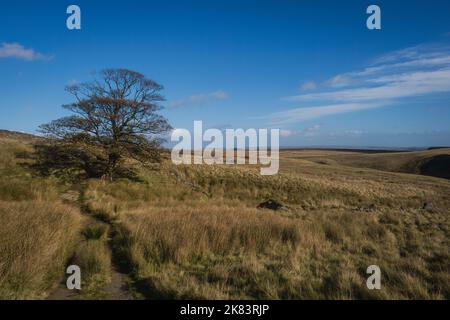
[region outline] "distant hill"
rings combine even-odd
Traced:
[[[426,175],[445,178],[450,179],[450,154],[442,154],[434,156],[428,158],[422,159],[419,165],[419,170],[421,174]]]
[[[42,139],[44,138],[28,133],[20,132],[16,131],[4,130],[0,129],[0,138],[13,139],[21,140],[26,141],[33,141]]]
[[[444,177],[449,167],[450,149],[385,153],[321,150],[280,151],[280,173],[273,176],[262,176],[255,165],[175,165],[166,158],[157,169],[141,166],[138,179],[68,179],[36,174],[30,166],[21,165],[34,160],[23,157],[40,137],[25,133],[0,130],[0,299],[129,299],[135,292],[138,299],[388,299],[450,299],[448,232],[450,228],[450,180],[426,176],[422,174]],[[366,290],[366,267],[374,262],[394,281],[383,281],[383,290]],[[66,276],[66,265],[78,265],[84,275],[82,289],[72,293],[60,280]],[[120,269],[118,264],[131,267]]]
[[[285,151],[283,153],[286,157],[308,160],[316,163],[327,164],[333,163],[352,167],[363,168],[369,168],[383,171],[407,173],[418,174],[450,179],[450,148],[431,148],[427,150],[417,151],[385,152],[370,153],[365,150],[338,150],[312,149],[310,150],[304,149],[300,151],[295,150]]]
[[[282,157],[295,158],[307,160],[323,164],[331,161],[337,164],[354,167],[375,169],[383,171],[418,174],[450,179],[450,147],[431,147],[427,149],[418,151],[403,149],[399,150],[377,149],[355,149],[323,148],[289,148],[281,149]],[[28,133],[0,129],[0,139],[8,139],[19,140],[25,142],[36,142],[45,138]]]

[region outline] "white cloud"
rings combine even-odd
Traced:
[[[333,101],[342,102],[371,101],[402,98],[433,93],[450,91],[450,68],[433,71],[414,72],[389,75],[368,80],[366,81],[381,85],[373,87],[365,87],[348,89],[314,94],[308,94],[290,97],[289,99],[295,101],[329,100]]]
[[[410,61],[420,59],[428,59],[448,54],[450,48],[448,44],[438,43],[426,43],[390,52],[386,54],[380,56],[375,59],[372,64],[374,65],[396,63],[403,61]]]
[[[361,70],[338,74],[332,77],[323,83],[324,87],[330,87],[336,89],[358,85],[363,85],[372,82],[379,82],[372,77],[378,77],[382,75],[398,74],[406,72],[423,71],[434,71],[440,68],[450,67],[450,47],[441,45],[433,44],[435,45],[420,45],[413,47],[395,51],[381,56],[374,60],[372,64]],[[315,81],[308,81],[300,86],[300,91],[309,91],[317,89],[319,86]],[[296,97],[287,97],[291,99]]]
[[[297,101],[300,105],[284,111],[270,114],[263,118],[268,118],[275,124],[282,125],[332,115],[386,106],[394,103],[401,99],[419,96],[430,95],[443,92],[450,92],[450,48],[439,45],[429,46],[423,45],[396,51],[376,59],[376,63],[365,68],[361,71],[348,72],[331,78],[327,83],[332,89],[315,93],[307,93],[286,98],[288,101]],[[314,102],[314,106],[309,105]]]
[[[321,128],[322,127],[318,124],[312,126],[307,128],[303,131],[303,135],[306,137],[311,137],[316,136],[319,132]]]
[[[306,128],[302,130],[294,130],[284,129],[280,129],[280,136],[283,137],[299,136],[310,137],[317,136],[321,128],[321,125],[317,124],[314,125]]]
[[[379,107],[379,104],[371,103],[350,103],[346,104],[337,104],[325,105],[317,107],[302,107],[291,109],[285,111],[273,113],[263,117],[269,119],[273,124],[278,126],[283,125],[295,123],[303,121],[322,117],[336,114],[345,113],[362,110]]]
[[[225,91],[221,90],[216,90],[218,91],[210,92],[211,93],[193,95],[186,98],[170,102],[168,105],[169,108],[178,108],[190,105],[198,105],[203,104],[213,99],[219,100],[223,100],[229,97],[228,96],[228,95]]]
[[[295,131],[294,131],[286,129],[280,129],[280,132],[279,133],[281,137],[289,137],[297,134],[299,132]]]
[[[313,81],[306,81],[300,86],[300,90],[303,91],[308,91],[315,90],[317,88],[317,84]]]
[[[0,47],[0,58],[14,58],[21,59],[27,61],[44,60],[48,60],[52,57],[41,54],[30,48],[26,48],[22,45],[18,43],[3,43]]]
[[[345,75],[337,75],[327,81],[327,85],[332,87],[337,88],[347,86],[351,84],[352,83],[352,79],[350,76],[343,74]]]
[[[355,78],[369,76],[379,74],[382,72],[388,72],[392,73],[398,69],[413,68],[424,68],[441,67],[450,65],[450,54],[446,53],[436,55],[427,55],[425,54],[421,56],[408,61],[405,61],[393,63],[383,64],[375,66],[371,66],[366,68],[362,71],[350,73],[347,75]]]
[[[218,90],[218,91],[213,92],[208,95],[211,97],[213,97],[219,99],[225,99],[229,96],[228,95],[226,92],[222,90]]]

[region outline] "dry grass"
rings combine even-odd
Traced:
[[[269,213],[263,217],[254,209],[210,204],[207,209],[199,210],[189,205],[181,205],[176,207],[143,209],[132,212],[124,226],[131,234],[132,244],[130,248],[132,261],[134,261],[139,272],[139,276],[157,289],[152,295],[158,298],[227,298],[231,296],[242,296],[247,293],[241,287],[237,293],[230,281],[249,281],[245,278],[237,279],[229,273],[247,259],[255,259],[259,255],[264,255],[272,263],[297,244],[300,238],[298,231],[290,221]],[[251,287],[251,282],[246,285]]]
[[[57,182],[53,179],[43,179],[34,177],[24,168],[19,164],[23,161],[17,158],[16,153],[31,150],[27,143],[11,139],[0,138],[0,145],[0,299],[38,299],[45,298],[65,274],[65,266],[72,255],[78,239],[82,220],[78,209],[60,202]]]
[[[63,274],[65,264],[72,253],[78,235],[80,224],[80,216],[78,211],[72,207],[59,203],[50,203],[39,201],[11,202],[0,201],[0,299],[31,299],[44,298],[59,280]]]
[[[254,170],[224,167],[194,166],[165,169],[170,172],[177,170],[171,183],[157,184],[160,189],[157,197],[152,197],[152,183],[136,184],[125,191],[124,182],[108,184],[92,181],[86,194],[88,205],[113,218],[120,231],[121,239],[117,243],[125,258],[130,261],[139,284],[147,298],[185,298],[324,299],[357,299],[374,298],[397,299],[441,299],[450,297],[449,287],[450,279],[448,201],[450,193],[450,182],[440,179],[349,168],[337,172],[335,167],[323,172],[322,165],[311,163],[305,168],[291,166],[290,170],[275,177],[261,177]],[[371,291],[366,288],[366,269],[371,263],[381,266],[383,290]],[[289,205],[289,212],[277,212],[255,209],[256,204],[268,198],[276,198]],[[146,174],[149,180],[157,180],[159,175],[168,176],[167,172]],[[423,203],[433,203],[432,208],[423,209]]]
[[[73,259],[73,263],[79,266],[81,271],[81,286],[82,290],[80,292],[81,296],[78,298],[89,299],[97,299],[104,298],[106,294],[104,291],[105,285],[111,281],[111,255],[106,242],[102,238],[98,239],[90,239],[82,242],[77,248]]]
[[[290,150],[282,151],[283,159],[305,160],[320,164],[331,165],[339,165],[360,168],[368,168],[385,171],[409,173],[419,173],[419,167],[421,160],[438,155],[450,155],[450,148],[443,148],[439,149],[409,152],[370,153],[360,152],[339,151],[321,150],[304,150],[300,151]]]
[[[205,166],[199,165],[175,167],[166,162],[160,171],[141,171],[142,184],[125,180],[111,183],[97,180],[88,181],[81,200],[94,217],[114,224],[113,250],[120,264],[129,268],[137,288],[146,298],[273,299],[450,299],[450,220],[450,181],[442,179],[382,170],[401,171],[405,163],[412,163],[424,155],[413,153],[386,155],[366,155],[320,151],[290,151],[281,153],[280,174],[271,177],[261,176],[255,167]],[[42,179],[31,176],[21,165],[14,153],[29,149],[27,143],[19,144],[10,139],[0,139],[0,266],[0,297],[5,298],[42,298],[63,274],[62,269],[70,256],[81,268],[84,293],[80,298],[101,298],[104,285],[110,281],[111,253],[107,246],[107,227],[86,218],[82,228],[78,211],[60,202],[61,194],[68,188],[54,179]],[[379,265],[382,272],[382,289],[373,291],[366,288],[366,268],[373,264]],[[285,211],[273,211],[255,208],[266,199],[277,199],[289,208]],[[78,233],[84,238],[75,249],[74,243]]]

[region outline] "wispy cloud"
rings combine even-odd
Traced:
[[[350,76],[343,74],[345,75],[337,75],[333,77],[326,82],[327,85],[332,87],[334,88],[338,88],[346,86],[352,83],[352,79]]]
[[[311,137],[316,136],[319,132],[321,128],[321,126],[322,125],[316,124],[303,130],[303,132],[302,132],[305,137]]]
[[[35,50],[30,48],[26,48],[22,45],[18,43],[3,43],[0,47],[0,58],[14,58],[21,59],[27,61],[44,60],[48,60],[52,59],[52,56],[48,56],[35,51]]]
[[[280,136],[283,137],[299,136],[308,137],[313,137],[318,135],[321,129],[321,125],[320,124],[316,124],[314,125],[306,128],[302,130],[297,130],[281,129],[280,132]]]
[[[300,91],[307,91],[314,90],[318,87],[317,86],[316,82],[312,81],[305,81],[300,87]]]
[[[364,133],[362,132],[364,131],[357,129],[351,129],[347,130],[343,130],[345,131],[343,133],[347,135],[358,136]]]
[[[291,130],[285,129],[281,129],[279,133],[281,137],[289,137],[296,134],[296,132]]]
[[[449,48],[447,44],[439,43],[425,43],[410,47],[397,50],[389,52],[383,55],[377,57],[373,60],[372,64],[384,64],[395,63],[399,61],[412,61],[424,58],[430,58],[438,56],[447,55]]]
[[[273,125],[281,126],[285,125],[318,118],[331,115],[350,112],[367,109],[375,108],[381,105],[374,103],[349,103],[347,104],[334,104],[316,107],[303,107],[295,108],[284,111],[273,113],[265,117],[270,120]]]
[[[442,45],[421,45],[389,53],[376,59],[373,63],[362,70],[350,72],[332,77],[328,82],[330,88],[325,91],[310,93],[287,97],[286,100],[301,103],[301,105],[284,111],[270,114],[265,117],[275,124],[282,125],[337,114],[387,106],[405,98],[430,95],[442,92],[450,92],[450,48]],[[313,102],[315,106],[307,105]]]
[[[223,100],[227,98],[228,98],[228,93],[222,90],[218,90],[213,92],[202,94],[193,95],[186,98],[169,102],[168,107],[169,109],[179,108],[191,105],[201,105],[211,100]]]
[[[441,70],[408,73],[388,75],[366,80],[366,82],[380,85],[372,87],[363,87],[313,94],[308,94],[290,97],[289,100],[296,101],[327,100],[340,102],[375,101],[379,99],[387,99],[402,98],[426,94],[450,91],[450,68],[440,69]]]

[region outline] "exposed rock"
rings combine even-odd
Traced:
[[[429,202],[425,202],[423,205],[422,209],[430,212],[433,211],[434,211],[434,207],[433,203]]]
[[[288,208],[281,203],[275,200],[271,199],[268,200],[263,202],[258,205],[257,208],[262,209],[260,208],[268,209],[276,211],[284,210],[288,210]]]

